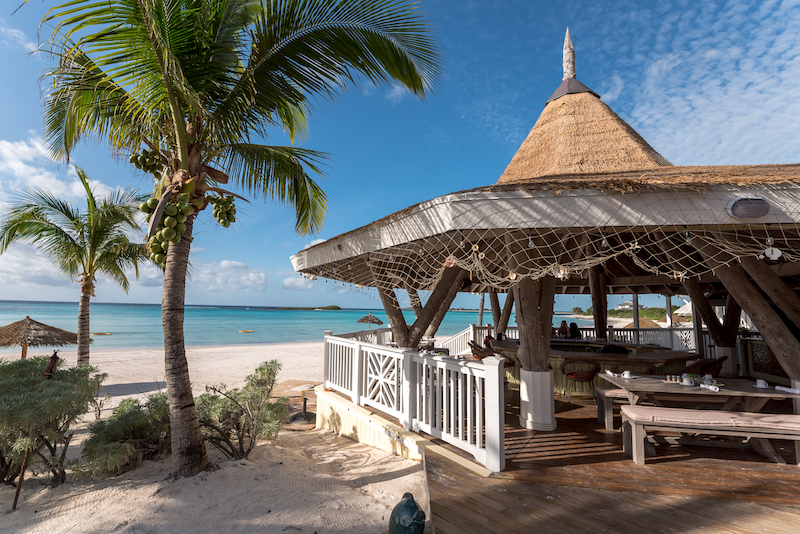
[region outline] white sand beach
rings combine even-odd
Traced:
[[[81,481],[72,478],[53,490],[42,485],[47,476],[26,476],[17,511],[11,512],[15,488],[0,485],[0,533],[45,533],[78,532],[84,533],[239,532],[372,533],[386,530],[392,508],[408,490],[422,503],[427,499],[422,465],[323,431],[312,430],[299,432],[284,430],[274,442],[260,444],[247,461],[229,461],[208,447],[218,469],[187,479],[170,479],[170,457],[157,462],[145,462],[142,466],[119,477]],[[193,348],[186,351],[195,394],[204,393],[206,384],[243,385],[246,376],[261,362],[276,358],[284,365],[279,375],[281,394],[294,395],[322,381],[322,342]],[[164,366],[162,350],[92,351],[91,363],[109,375],[103,390],[112,395],[112,402],[104,408],[104,417],[125,396],[143,396],[163,388]],[[89,414],[76,432],[69,457],[76,458],[94,415]],[[75,352],[62,351],[68,365],[75,363]]]

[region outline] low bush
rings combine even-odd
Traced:
[[[97,422],[90,427],[90,438],[85,442],[82,454],[82,463],[75,468],[92,476],[120,474],[136,467],[145,459],[157,459],[170,451],[170,429],[168,404],[166,392],[159,392],[148,397],[143,405],[138,399],[124,399],[113,411],[108,420]]]
[[[197,412],[205,439],[229,458],[236,459],[247,458],[259,439],[272,439],[281,428],[281,422],[288,413],[288,399],[283,397],[271,402],[270,399],[281,365],[276,359],[260,364],[253,374],[247,377],[245,387],[238,389],[227,389],[224,385],[214,386],[207,386],[207,392],[196,399]]]
[[[56,368],[51,379],[45,379],[44,373],[48,362],[48,357],[34,357],[7,362],[0,360],[0,454],[3,458],[0,469],[4,482],[12,482],[19,472],[20,460],[26,451],[30,449],[32,458],[39,457],[47,471],[52,474],[51,485],[56,486],[66,480],[65,458],[73,433],[71,428],[78,419],[88,412],[96,398],[97,387],[105,377],[90,366],[80,366],[68,369]]]

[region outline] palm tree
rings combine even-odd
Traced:
[[[142,199],[136,192],[128,189],[114,192],[111,196],[98,202],[89,185],[89,181],[84,171],[76,167],[77,174],[85,189],[87,205],[86,211],[82,211],[55,197],[47,190],[35,188],[24,194],[20,202],[12,205],[4,210],[4,219],[0,227],[0,253],[5,252],[12,242],[30,243],[50,259],[65,275],[80,282],[81,297],[79,303],[77,364],[89,364],[90,298],[94,293],[97,274],[104,274],[128,292],[129,283],[125,272],[133,268],[138,278],[138,262],[145,258],[144,246],[129,241],[126,233],[142,230],[135,221],[136,206]]]
[[[320,175],[319,164],[327,156],[311,150],[262,144],[272,128],[281,128],[293,138],[304,133],[313,101],[331,102],[349,85],[366,79],[378,84],[398,83],[423,99],[441,78],[440,53],[430,34],[431,29],[416,0],[75,0],[51,11],[44,22],[55,22],[53,42],[59,65],[44,76],[53,86],[46,98],[46,133],[53,156],[66,157],[81,138],[92,133],[102,136],[118,154],[132,153],[131,159],[155,174],[158,205],[150,219],[149,242],[163,249],[167,231],[172,245],[153,256],[165,266],[162,308],[167,382],[172,428],[172,451],[176,475],[193,475],[210,464],[203,444],[189,380],[183,333],[185,280],[195,216],[213,199],[217,218],[226,227],[231,220],[231,193],[218,187],[228,183],[248,195],[278,200],[295,208],[297,233],[317,232],[324,219],[326,196],[308,173]],[[166,203],[177,203],[190,208],[178,231],[158,230]],[[225,206],[216,194],[228,195]],[[149,150],[136,158],[142,146]]]

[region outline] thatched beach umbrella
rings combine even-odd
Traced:
[[[5,347],[20,345],[22,349],[21,359],[27,358],[27,347],[77,345],[77,334],[38,322],[26,315],[25,319],[0,327],[0,346]]]
[[[382,325],[383,323],[381,320],[374,316],[369,311],[368,315],[367,315],[357,320],[357,323],[368,323],[368,329],[371,329],[371,324]]]

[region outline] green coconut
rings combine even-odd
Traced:
[[[174,228],[177,224],[177,220],[173,217],[169,216],[164,219],[164,225],[169,228]]]
[[[185,232],[186,230],[186,225],[183,223],[179,222],[175,227],[176,232],[179,234],[181,234]]]
[[[166,253],[169,247],[170,242],[168,242],[170,241],[165,239],[160,242],[160,244],[163,253]]]
[[[230,223],[235,223],[236,221],[236,219],[234,215],[229,215],[227,219]]]
[[[162,248],[160,244],[161,243],[155,243],[150,246],[151,252],[155,254],[160,253],[162,252]]]
[[[153,211],[152,210],[147,203],[148,202],[143,202],[139,207],[140,211],[144,212],[145,213],[150,213]]]
[[[162,231],[162,235],[165,239],[169,240],[177,234],[175,230],[173,228],[167,227]]]
[[[186,193],[181,193],[177,196],[177,200],[178,202],[187,203],[189,202],[189,195]]]
[[[188,215],[192,214],[195,208],[194,207],[190,205],[186,205],[180,210],[183,214],[188,216]]]
[[[150,198],[147,202],[148,206],[152,209],[154,209],[157,207],[159,200],[158,198]]]
[[[181,236],[180,235],[176,233],[176,235],[172,238],[170,240],[173,244],[177,244],[181,240]]]
[[[169,216],[173,216],[177,214],[178,210],[176,206],[172,204],[168,204],[165,208],[164,213]]]
[[[160,254],[156,254],[153,259],[156,263],[160,264],[164,262],[166,258],[166,255],[162,253],[158,253]]]
[[[129,163],[134,164],[138,161],[138,155],[135,153],[129,157]]]
[[[187,216],[182,213],[178,213],[175,217],[176,221],[179,223],[183,223],[186,221],[187,217]]]

